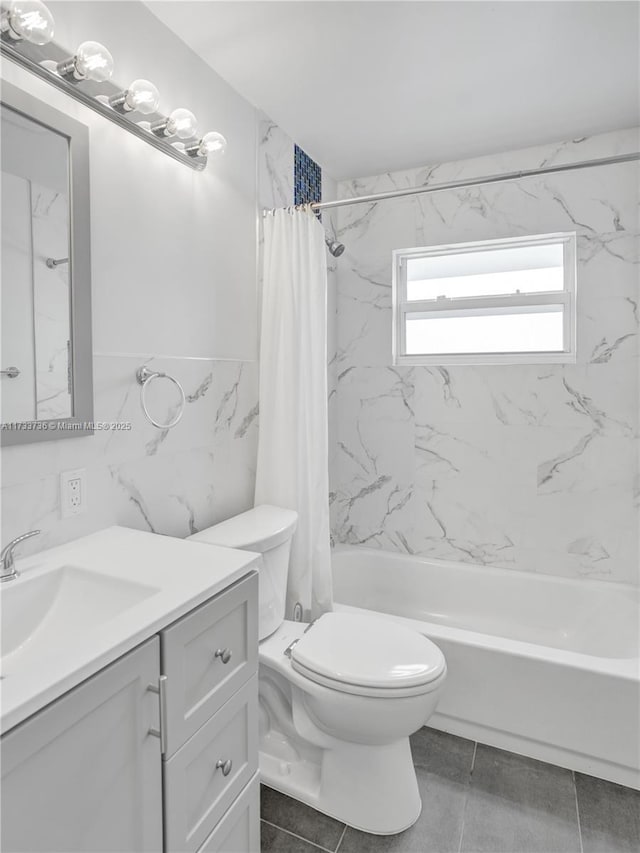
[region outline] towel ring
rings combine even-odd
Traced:
[[[186,399],[184,390],[179,381],[167,373],[149,370],[148,368],[143,366],[136,371],[136,378],[141,387],[141,405],[144,413],[149,422],[156,428],[164,430],[170,429],[177,425],[181,418],[184,412]],[[180,393],[181,399],[178,412],[174,419],[164,424],[157,421],[151,416],[147,408],[146,401],[146,391],[147,387],[153,380],[158,378],[165,378],[172,382],[177,388]]]

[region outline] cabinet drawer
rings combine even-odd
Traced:
[[[257,609],[258,577],[256,572],[226,591],[200,607],[161,633],[162,669],[166,677],[166,748],[165,757],[169,757],[199,729],[257,670],[258,638],[258,616]]]
[[[257,770],[258,760],[258,680],[255,676],[243,687],[176,753],[164,763],[165,821],[165,841],[167,853],[189,853],[198,849]],[[224,775],[223,762],[230,762],[228,773]]]
[[[260,786],[259,775],[257,772],[252,779],[199,850],[198,853],[260,853]]]

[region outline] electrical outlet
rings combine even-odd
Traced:
[[[61,517],[66,518],[85,513],[87,496],[86,493],[86,469],[78,469],[76,470],[62,472],[60,475]]]

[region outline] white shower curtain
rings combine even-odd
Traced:
[[[309,208],[303,210],[283,209],[267,215],[264,221],[264,266],[260,355],[259,436],[255,505],[266,503],[297,510],[299,519],[292,547],[287,598],[287,618],[291,618],[295,604],[301,602],[307,618],[314,618],[332,607],[328,489],[327,334],[327,280],[325,238],[323,227]]]

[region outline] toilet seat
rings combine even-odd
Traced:
[[[310,680],[341,692],[374,697],[389,698],[418,695],[438,688],[446,672],[446,663],[441,650],[424,636],[392,621],[369,615],[331,612],[318,618],[290,649],[291,668]]]

